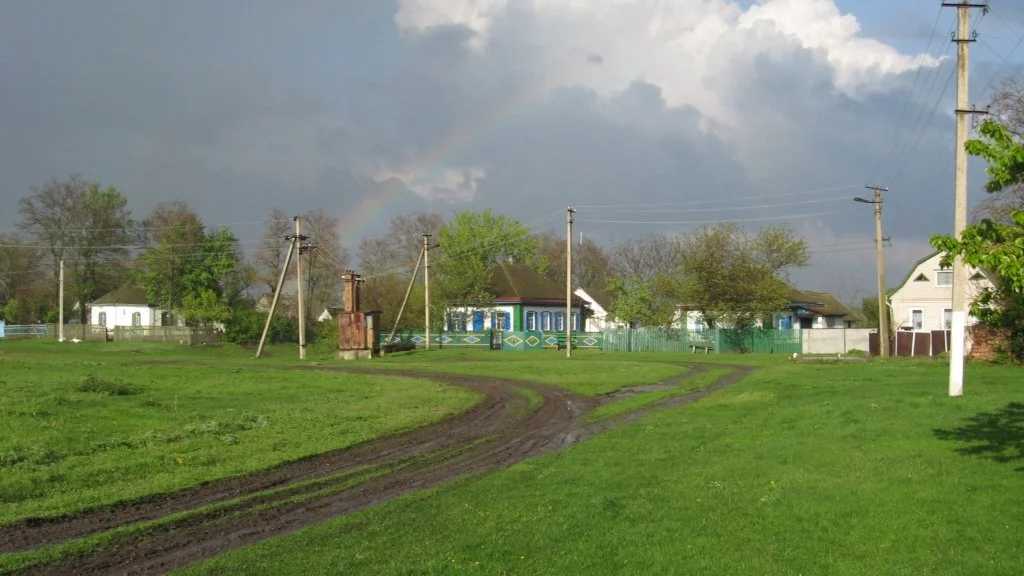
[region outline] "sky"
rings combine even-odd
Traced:
[[[39,0],[6,4],[0,38],[0,230],[15,226],[18,199],[49,180],[75,174],[121,189],[140,219],[159,201],[185,200],[210,224],[230,225],[247,249],[256,248],[262,221],[276,205],[293,214],[320,207],[342,221],[344,242],[353,249],[363,235],[380,235],[391,217],[404,212],[494,209],[517,218],[538,230],[563,230],[566,206],[576,206],[576,231],[605,244],[639,234],[686,232],[703,223],[734,220],[752,227],[787,223],[812,246],[812,265],[793,276],[800,288],[834,291],[842,297],[872,294],[875,278],[872,207],[851,202],[869,184],[888,186],[884,215],[890,285],[929,250],[928,237],[952,228],[955,81],[951,82],[955,51],[949,41],[956,11],[925,0],[352,0],[138,2],[127,0]],[[980,40],[971,46],[971,100],[983,107],[999,79],[1024,70],[1024,6],[1002,0],[986,15],[972,11]],[[971,161],[970,202],[983,195],[984,165]]]

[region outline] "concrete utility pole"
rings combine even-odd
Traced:
[[[419,271],[420,265],[426,252],[426,247],[422,247],[419,255],[411,278],[405,294],[399,311],[396,317],[393,328],[387,340],[388,345],[392,344],[394,337],[403,314]]]
[[[429,281],[429,239],[432,235],[426,232],[423,236],[423,250],[424,272],[425,311],[425,349],[430,351],[430,304]]]
[[[952,39],[958,46],[957,67],[956,152],[954,211],[954,237],[959,239],[967,224],[967,198],[968,194],[966,142],[968,127],[968,116],[976,111],[968,109],[969,99],[969,44],[976,40],[976,34],[970,34],[969,20],[971,8],[981,8],[988,11],[988,4],[964,2],[943,2],[943,7],[956,7],[958,11],[958,23],[956,35]],[[950,371],[948,385],[948,396],[958,397],[963,395],[963,373],[965,349],[966,307],[966,268],[962,258],[956,257],[953,266],[953,282]]]
[[[59,276],[59,302],[58,339],[59,342],[65,342],[64,331],[64,260],[60,259]]]
[[[866,186],[866,188],[874,191],[873,201],[858,197],[855,201],[874,205],[876,254],[877,280],[879,317],[879,357],[884,358],[889,356],[889,325],[885,271],[884,248],[882,232],[882,192],[888,191],[886,187],[872,186]]]
[[[264,346],[267,334],[276,308],[287,271],[296,248],[297,237],[284,238],[292,240],[277,283],[272,301],[258,347],[256,355],[257,360],[261,356]]]
[[[572,230],[575,210],[571,206],[567,208],[567,237],[566,290],[566,316],[565,320],[566,342],[566,357],[571,359],[572,347],[572,290],[573,278],[572,255]]]
[[[305,314],[303,290],[302,255],[305,251],[306,247],[302,244],[308,237],[301,235],[301,217],[295,215],[294,219],[295,225],[295,238],[298,243],[298,256],[296,260],[297,296],[298,319],[299,329],[299,356],[300,360],[305,360],[306,356],[305,321]]]

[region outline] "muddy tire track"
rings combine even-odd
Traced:
[[[59,518],[30,520],[0,529],[0,553],[50,545],[115,528],[252,495],[243,502],[195,514],[117,538],[112,545],[51,563],[32,566],[16,573],[27,574],[153,574],[164,573],[235,548],[278,536],[331,518],[356,512],[399,496],[471,474],[492,471],[582,441],[602,431],[632,421],[663,408],[693,402],[748,375],[749,367],[718,366],[732,371],[708,387],[662,400],[632,412],[593,423],[584,423],[583,419],[594,407],[622,398],[622,394],[593,399],[547,385],[507,380],[445,374],[325,367],[315,369],[421,378],[469,388],[485,395],[482,401],[466,411],[435,424],[340,451],[330,452],[238,478],[223,480],[169,494]],[[397,465],[396,470],[326,494],[312,494],[326,486],[341,485],[367,466]],[[542,396],[542,404],[530,413],[521,413],[529,401],[514,389],[529,388]],[[688,372],[665,382],[676,386],[705,370],[694,364]],[[288,490],[287,485],[325,478],[327,482]],[[280,487],[282,492],[264,497],[259,492]],[[313,497],[295,502],[288,497],[310,493]]]

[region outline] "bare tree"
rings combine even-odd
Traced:
[[[1019,141],[1024,139],[1024,78],[1017,76],[1005,78],[994,92],[991,110],[996,119]],[[1002,224],[1012,224],[1011,215],[1016,211],[1024,210],[1024,185],[1015,185],[996,193],[986,194],[974,207],[971,213],[972,219],[977,220],[988,218]]]
[[[100,293],[108,290],[121,281],[126,273],[124,263],[128,253],[136,238],[135,226],[125,197],[113,187],[102,188],[99,183],[85,180],[77,176],[72,176],[65,180],[54,180],[44,186],[33,188],[31,194],[21,199],[19,209],[21,216],[20,227],[31,234],[48,251],[55,271],[62,259],[66,260],[65,268],[76,299],[80,304],[80,321],[87,322],[85,304]],[[56,282],[53,299],[56,304]]]
[[[636,278],[648,281],[660,275],[673,275],[678,269],[681,261],[682,247],[679,237],[652,234],[632,238],[614,247],[611,254],[611,268],[616,276]]]
[[[361,271],[367,278],[363,291],[365,307],[382,311],[382,320],[388,328],[394,323],[422,246],[422,234],[429,233],[437,240],[438,231],[444,223],[444,218],[438,214],[425,211],[393,217],[386,232],[380,236],[363,238],[358,248],[357,257]],[[424,308],[423,290],[413,290],[398,328],[404,329],[421,326]],[[421,284],[422,272],[417,278],[417,284]]]
[[[350,258],[348,251],[341,244],[339,224],[337,218],[327,215],[321,208],[302,215],[303,234],[310,237],[310,242],[316,246],[315,252],[316,256],[310,255],[305,256],[307,264],[305,271],[306,281],[306,295],[310,302],[318,302],[324,305],[337,302],[341,299],[342,283],[342,276]],[[315,312],[310,308],[309,313]]]
[[[260,246],[253,256],[253,264],[256,271],[257,282],[267,287],[268,291],[273,291],[285,259],[288,245],[284,238],[293,233],[293,220],[280,208],[275,207],[266,221],[266,228],[260,242]]]
[[[584,239],[581,245],[578,238],[574,238],[573,272],[574,286],[592,290],[605,290],[611,267],[610,257],[601,246],[589,239]],[[551,231],[536,234],[539,242],[538,253],[538,269],[549,279],[561,287],[565,284],[566,250],[566,238],[561,234]]]

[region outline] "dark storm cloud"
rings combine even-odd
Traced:
[[[0,26],[0,124],[0,228],[11,226],[17,199],[31,186],[75,171],[125,190],[138,214],[160,200],[178,198],[193,204],[210,223],[262,219],[274,205],[297,211],[319,207],[340,215],[365,195],[385,193],[398,198],[366,228],[374,231],[395,213],[424,207],[447,213],[459,208],[494,208],[528,221],[570,205],[682,203],[681,210],[707,202],[873,181],[893,188],[886,205],[893,242],[919,246],[931,233],[944,231],[951,220],[951,86],[921,138],[909,130],[919,109],[929,114],[949,68],[943,68],[929,100],[919,85],[905,119],[901,118],[914,73],[886,79],[890,89],[853,99],[834,88],[835,72],[823,55],[779,36],[770,51],[754,50],[755,32],[737,33],[718,48],[722,64],[693,79],[716,92],[718,100],[735,114],[738,128],[725,128],[690,106],[668,106],[662,87],[639,79],[618,93],[600,93],[572,82],[538,88],[552,72],[549,51],[528,9],[519,5],[494,24],[486,51],[466,48],[476,33],[454,24],[401,38],[393,23],[394,2],[248,3],[244,6],[201,2],[149,5],[121,2],[37,2],[12,4]],[[578,217],[590,236],[686,230],[683,225],[597,224],[585,220],[683,221],[748,216],[744,213],[635,212],[581,208]],[[442,170],[485,172],[470,203],[428,202],[396,178],[375,182],[408,168],[427,178]],[[870,233],[870,219],[850,203],[848,214],[826,220],[825,232],[842,238]],[[616,61],[615,55],[580,49],[575,61],[600,72]],[[857,267],[854,282],[869,286],[874,270],[851,256],[841,267]],[[821,209],[795,206],[749,214],[753,216],[797,215]],[[841,266],[827,259],[808,280],[812,283]],[[883,171],[873,173],[896,131],[897,143]],[[897,270],[914,259],[909,251],[892,263]],[[984,178],[975,166],[971,189],[977,190]]]

